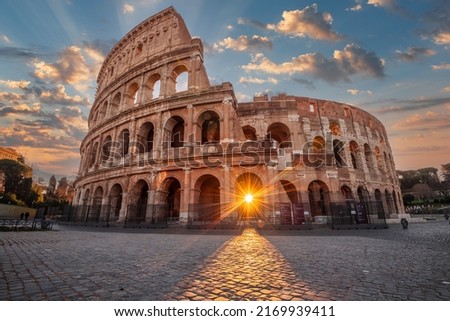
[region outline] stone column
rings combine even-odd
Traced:
[[[184,179],[183,186],[181,192],[180,208],[179,219],[180,224],[187,224],[189,217],[189,204],[191,201],[191,169],[189,168],[185,168],[184,171],[185,176]]]
[[[127,192],[123,192],[122,195],[122,200],[121,207],[119,215],[118,223],[125,223],[126,215],[127,217],[128,205],[128,194]]]
[[[230,166],[228,165],[223,165],[224,182],[223,187],[220,188],[221,196],[220,194],[221,200],[220,204],[224,204],[224,206],[221,206],[221,210],[220,215],[221,219],[230,215],[231,201],[232,203],[231,196],[231,189],[230,170]]]

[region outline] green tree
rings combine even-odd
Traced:
[[[52,175],[49,181],[49,184],[47,188],[47,197],[49,198],[53,198],[55,196],[56,188],[56,179],[54,175]]]

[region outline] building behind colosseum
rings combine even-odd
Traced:
[[[89,118],[89,131],[81,145],[81,159],[74,203],[76,210],[74,220],[85,222],[102,222],[110,224],[137,224],[148,225],[168,222],[174,224],[231,223],[246,220],[259,220],[266,223],[299,225],[305,222],[359,224],[374,223],[404,212],[395,166],[386,131],[382,123],[362,109],[337,102],[282,94],[272,97],[258,96],[252,102],[238,103],[231,83],[211,86],[203,62],[203,46],[200,39],[192,38],[180,15],[171,7],[142,22],[122,38],[107,56],[98,75],[96,96]]]

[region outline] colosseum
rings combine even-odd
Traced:
[[[265,224],[299,226],[307,224],[376,224],[404,212],[398,179],[386,131],[382,123],[369,113],[359,108],[338,102],[281,94],[274,96],[256,96],[252,102],[237,102],[231,83],[211,86],[204,65],[203,46],[200,39],[191,36],[181,16],[171,7],[142,22],[122,38],[108,54],[98,74],[96,96],[89,117],[89,130],[80,147],[81,161],[76,186],[74,220],[84,222],[100,222],[109,224],[149,226],[153,224],[181,225],[204,224],[237,224],[250,221]]]

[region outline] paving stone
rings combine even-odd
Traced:
[[[450,300],[450,278],[448,252],[450,245],[450,228],[446,221],[420,224],[410,224],[407,231],[395,225],[386,230],[336,231],[330,230],[294,231],[266,231],[244,230],[241,235],[207,233],[203,235],[190,232],[176,233],[170,230],[165,231],[143,232],[101,229],[102,230],[60,227],[58,231],[36,232],[0,232],[0,300],[285,300]]]

